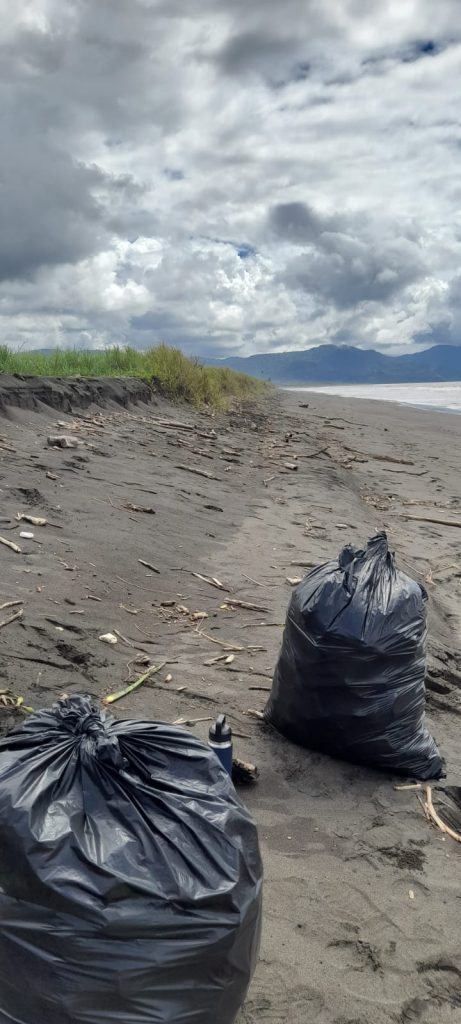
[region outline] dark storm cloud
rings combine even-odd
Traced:
[[[88,167],[73,161],[69,156],[43,141],[36,135],[13,144],[13,139],[3,154],[0,173],[0,280],[27,276],[44,264],[74,262],[96,251],[105,241],[104,210],[92,192],[104,183],[104,177],[97,168]]]
[[[318,214],[307,203],[299,202],[282,203],[276,204],[269,213],[269,226],[276,236],[284,240],[299,244],[315,241],[323,232],[335,230],[338,225],[338,218]]]

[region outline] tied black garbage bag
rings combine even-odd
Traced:
[[[0,743],[0,1024],[173,1024],[232,1024],[245,996],[258,954],[261,904],[261,865],[256,829],[212,750],[181,729],[151,722],[117,721],[103,715],[88,698],[73,697],[37,714]]]
[[[342,551],[337,562],[329,562],[310,573],[294,591],[288,611],[282,647],[265,716],[284,736],[305,746],[351,761],[422,779],[439,778],[444,770],[440,754],[425,725],[426,613],[427,594],[421,586],[396,568],[393,556],[389,551],[386,536],[383,532],[370,540],[365,551],[347,547]]]

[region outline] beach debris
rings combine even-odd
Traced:
[[[251,602],[249,602],[235,598],[228,598],[224,604],[220,606],[222,610],[229,607],[232,608],[239,608],[247,610],[256,611],[262,613],[266,613],[270,610],[267,607],[261,606]]]
[[[426,656],[424,640],[426,625],[426,597],[419,584],[396,567],[385,532],[381,532],[370,538],[365,551],[347,545],[340,553],[338,560],[327,562],[305,578],[290,602],[280,656],[275,672],[271,697],[265,712],[268,721],[284,735],[303,746],[314,746],[331,756],[348,757],[355,762],[390,768],[402,775],[417,775],[421,779],[439,778],[443,770],[442,758],[424,722]],[[410,688],[411,696],[404,713],[396,714],[395,709],[404,691],[407,696]],[[334,679],[335,689],[334,701],[321,685],[326,677]],[[363,696],[363,651],[367,653],[367,696]],[[346,603],[343,599],[344,588],[352,578],[354,583]],[[376,644],[377,623],[387,625],[380,633],[380,644]],[[339,742],[338,722],[347,721],[347,729],[342,729]],[[398,663],[400,656],[405,659],[405,674]],[[387,747],[392,735],[392,751]]]
[[[157,673],[168,663],[164,661],[158,666],[153,665],[148,668],[145,673],[138,677],[135,681],[124,688],[103,698],[103,702],[105,705],[114,703],[131,693],[141,686],[148,678]]]
[[[50,435],[47,439],[48,446],[62,448],[76,448],[82,445],[83,442],[79,439],[70,435]]]
[[[20,531],[20,535],[19,533],[20,538],[24,539],[33,540],[35,535],[31,532],[25,531]]]
[[[245,579],[257,586],[265,589],[280,585],[277,583],[267,583],[261,582],[256,580],[244,573],[242,575],[244,579]]]
[[[33,713],[33,708],[24,704],[24,696],[17,696],[10,691],[8,687],[5,689],[0,689],[0,706],[14,710],[21,710],[28,713]]]
[[[445,526],[461,528],[461,518],[459,521],[432,517],[425,517],[408,514],[402,514],[401,517],[408,521],[413,521]]]
[[[196,622],[204,620],[208,618],[208,613],[207,613],[203,611],[197,611],[199,612],[191,613],[190,617],[191,621]]]
[[[297,463],[285,462],[284,465],[285,468],[292,471],[297,471],[299,467]]]
[[[232,765],[232,780],[235,785],[251,785],[258,781],[259,773],[258,768],[252,763],[243,761],[237,758],[233,758]],[[233,736],[237,735],[235,732]]]
[[[234,644],[212,637],[201,630],[198,635],[222,647],[226,650],[230,652],[242,652],[250,648],[246,648],[240,645]],[[258,650],[263,650],[262,648],[258,648]],[[252,648],[253,650],[257,648]]]
[[[205,666],[211,666],[216,664],[222,662],[227,665],[232,664],[235,659],[234,653],[229,655],[223,654],[218,656],[211,659],[207,659],[204,663]]]
[[[11,607],[22,606],[23,602],[22,598],[17,600],[7,601],[0,605],[0,611],[4,610]]]
[[[169,608],[173,607],[177,604],[176,603],[174,599],[167,599],[169,600],[164,600],[160,602],[160,607],[165,608]]]
[[[219,506],[211,504],[207,504],[203,506],[205,510],[207,510],[221,513],[225,511],[224,510],[223,508]]]
[[[427,784],[424,788],[425,801],[424,804],[425,809],[431,820],[442,832],[448,835],[456,841],[461,843],[461,835],[444,822],[434,807],[432,795],[432,786]]]
[[[102,602],[102,600],[101,598],[91,594],[87,594],[89,595],[86,595],[86,599],[91,600],[97,602]]]
[[[275,479],[275,475],[272,475],[266,478],[263,478],[263,483],[266,488],[270,482]]]
[[[190,609],[186,607],[188,606],[182,605],[177,605],[176,609],[178,613],[185,615],[190,615]]]
[[[313,568],[318,566],[319,562],[310,561],[296,560],[294,561],[290,561],[289,565],[295,567],[308,568]]]
[[[8,625],[16,620],[21,619],[24,613],[22,607],[18,611],[8,618],[0,622],[0,629]]]
[[[141,609],[131,608],[121,603],[120,606],[121,609],[132,615],[135,615],[139,614],[140,610]]]
[[[291,586],[296,586],[302,582],[303,577],[297,576],[293,577],[288,577],[286,578],[286,582]]]
[[[181,717],[177,719],[171,724],[176,726],[185,727],[194,727],[197,723],[208,722],[214,720],[210,717],[202,717],[193,719],[189,719]]]
[[[21,553],[21,548],[13,542],[10,541],[0,536],[0,544],[1,544],[18,554]]]
[[[146,561],[142,559],[138,559],[139,563],[153,572],[157,574],[160,574],[160,570],[155,566],[153,564]]]
[[[226,591],[227,588],[215,577],[210,577],[206,576],[192,570],[191,575],[210,585],[220,590]]]
[[[165,682],[168,683],[172,682],[173,678],[172,674],[170,673],[169,672],[165,678]]]
[[[152,514],[152,515],[156,514],[156,510],[151,507],[141,506],[131,502],[127,502],[125,505],[126,509],[134,512]]]
[[[189,472],[211,480],[218,481],[222,479],[215,475],[210,472],[203,469],[197,468],[199,467],[188,466],[184,464],[179,464],[174,468],[181,470]]]
[[[264,721],[264,714],[261,712],[257,710],[249,708],[246,712],[243,713],[250,717],[254,718],[260,721]]]
[[[15,519],[19,522],[23,521],[37,527],[44,527],[47,523],[47,518],[35,516],[24,513],[16,513]]]
[[[49,471],[46,472],[46,477],[51,480],[55,481],[58,480],[58,476],[55,474]]]
[[[307,459],[314,458],[322,454],[330,455],[329,450],[329,445],[313,452],[302,454],[301,457]]]
[[[415,898],[415,894],[414,890],[410,889],[408,893],[410,900],[414,900]]]
[[[117,636],[110,632],[105,634],[100,635],[98,639],[102,642],[111,645],[115,645],[118,641]]]
[[[185,423],[178,421],[164,419],[151,417],[149,422],[155,423],[161,426],[176,429],[195,431],[195,424]],[[205,436],[211,436],[210,434]]]

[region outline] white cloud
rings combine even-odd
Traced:
[[[31,0],[15,7],[0,1],[0,72],[2,152],[0,159],[0,342],[37,347],[61,344],[151,343],[164,339],[197,353],[294,348],[334,340],[398,352],[431,341],[458,342],[461,316],[458,270],[461,222],[458,166],[461,27],[457,0],[324,0],[253,0],[76,0]]]

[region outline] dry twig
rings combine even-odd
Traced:
[[[10,617],[0,623],[0,628],[4,627],[16,620],[22,618],[24,613],[22,608],[21,608]]]
[[[0,544],[1,544],[7,547],[16,553],[21,553],[21,549],[19,546],[12,542],[0,536]]]

